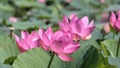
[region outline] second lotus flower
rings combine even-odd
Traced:
[[[93,22],[92,20],[89,25],[89,21],[88,18],[89,17],[85,16],[82,18],[80,20],[76,14],[72,14],[74,15],[70,15],[73,17],[70,17],[70,22],[67,17],[68,16],[64,16],[63,21],[59,23],[61,30],[63,30],[65,32],[71,32],[73,34],[74,38],[74,40],[81,40],[79,39],[84,40],[90,39],[91,35],[91,34],[93,31],[95,27],[93,24]]]

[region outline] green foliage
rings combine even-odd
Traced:
[[[120,58],[119,57],[115,57],[109,56],[108,59],[110,60],[108,60],[110,64],[117,66],[115,67],[118,68],[120,67]]]
[[[83,59],[84,59],[84,61],[81,68],[117,68],[114,66],[109,64],[108,62],[108,58],[103,57],[103,55],[96,49],[92,47],[88,50],[88,51]]]
[[[11,57],[5,60],[4,63],[5,64],[7,64],[12,65],[14,61],[14,60],[18,57],[15,56]]]
[[[19,55],[15,61],[14,60],[13,67],[16,68],[47,68],[47,67],[50,57],[47,53],[48,52],[46,52],[39,48],[35,49],[33,49],[25,53]]]
[[[25,52],[27,53],[20,54],[14,62],[13,65],[14,68],[47,68],[48,63],[50,59],[50,55],[46,52],[40,48],[36,48],[34,49],[33,49],[29,51]],[[62,61],[56,56],[55,56],[53,60],[52,65],[51,67],[54,68],[62,68],[60,67],[65,68],[65,63]]]
[[[109,52],[112,57],[115,57],[116,56],[117,46],[117,41],[114,40],[114,39],[111,39],[103,41],[103,44]],[[120,50],[119,52],[119,57],[120,55]]]
[[[12,25],[15,29],[22,30],[26,30],[30,28],[41,27],[39,26],[45,25],[41,22],[37,23],[32,22],[34,23],[30,22],[18,22],[16,23],[8,22],[8,25]]]
[[[0,61],[0,68],[14,68],[11,66],[6,64],[2,64]]]
[[[37,1],[33,1],[21,0],[15,0],[14,2],[17,6],[22,7],[39,7],[40,5]]]
[[[66,68],[81,68],[81,66],[84,60],[83,58],[87,51],[91,46],[89,43],[88,45],[82,42],[81,41],[81,46],[80,47],[75,53],[71,55],[74,59],[74,60],[70,62],[66,62]]]
[[[3,62],[7,59],[13,56],[16,56],[20,53],[19,52],[16,45],[15,46],[15,41],[14,43],[13,39],[11,39],[7,36],[0,36],[0,40],[1,38],[0,43],[0,61]]]

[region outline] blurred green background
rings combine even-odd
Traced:
[[[63,15],[71,16],[69,14],[76,13],[80,18],[84,16],[89,16],[90,20],[94,19],[95,21],[95,23],[108,22],[109,20],[109,16],[111,11],[116,11],[120,9],[120,0],[104,0],[101,2],[102,0],[71,0],[69,3],[69,0],[47,0],[44,2],[40,2],[40,0],[0,0],[0,27],[7,26],[12,26],[16,28],[14,29],[22,30],[31,29],[29,28],[34,29],[34,28],[37,29],[39,27],[46,28],[50,26],[52,26],[54,28],[59,21],[61,21]],[[8,19],[12,17],[18,18],[17,19],[17,23],[11,23],[13,22]],[[2,27],[1,29],[3,29]]]

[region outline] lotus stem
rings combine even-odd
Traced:
[[[47,68],[50,68],[51,65],[54,57],[55,53],[53,53],[50,60]]]
[[[120,36],[118,42],[117,47],[116,56],[117,58],[119,54],[120,44]]]

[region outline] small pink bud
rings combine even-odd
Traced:
[[[9,20],[11,22],[17,22],[18,21],[16,17],[10,17]]]
[[[105,34],[108,34],[110,32],[110,28],[108,23],[106,23],[103,28]]]
[[[107,21],[109,17],[109,13],[105,12],[107,13],[102,13],[101,16],[101,20],[102,22],[106,22]]]
[[[101,3],[105,3],[105,0],[100,0]]]
[[[38,0],[39,3],[45,3],[47,1],[45,0]]]
[[[67,4],[68,3],[72,2],[72,0],[66,0]]]

